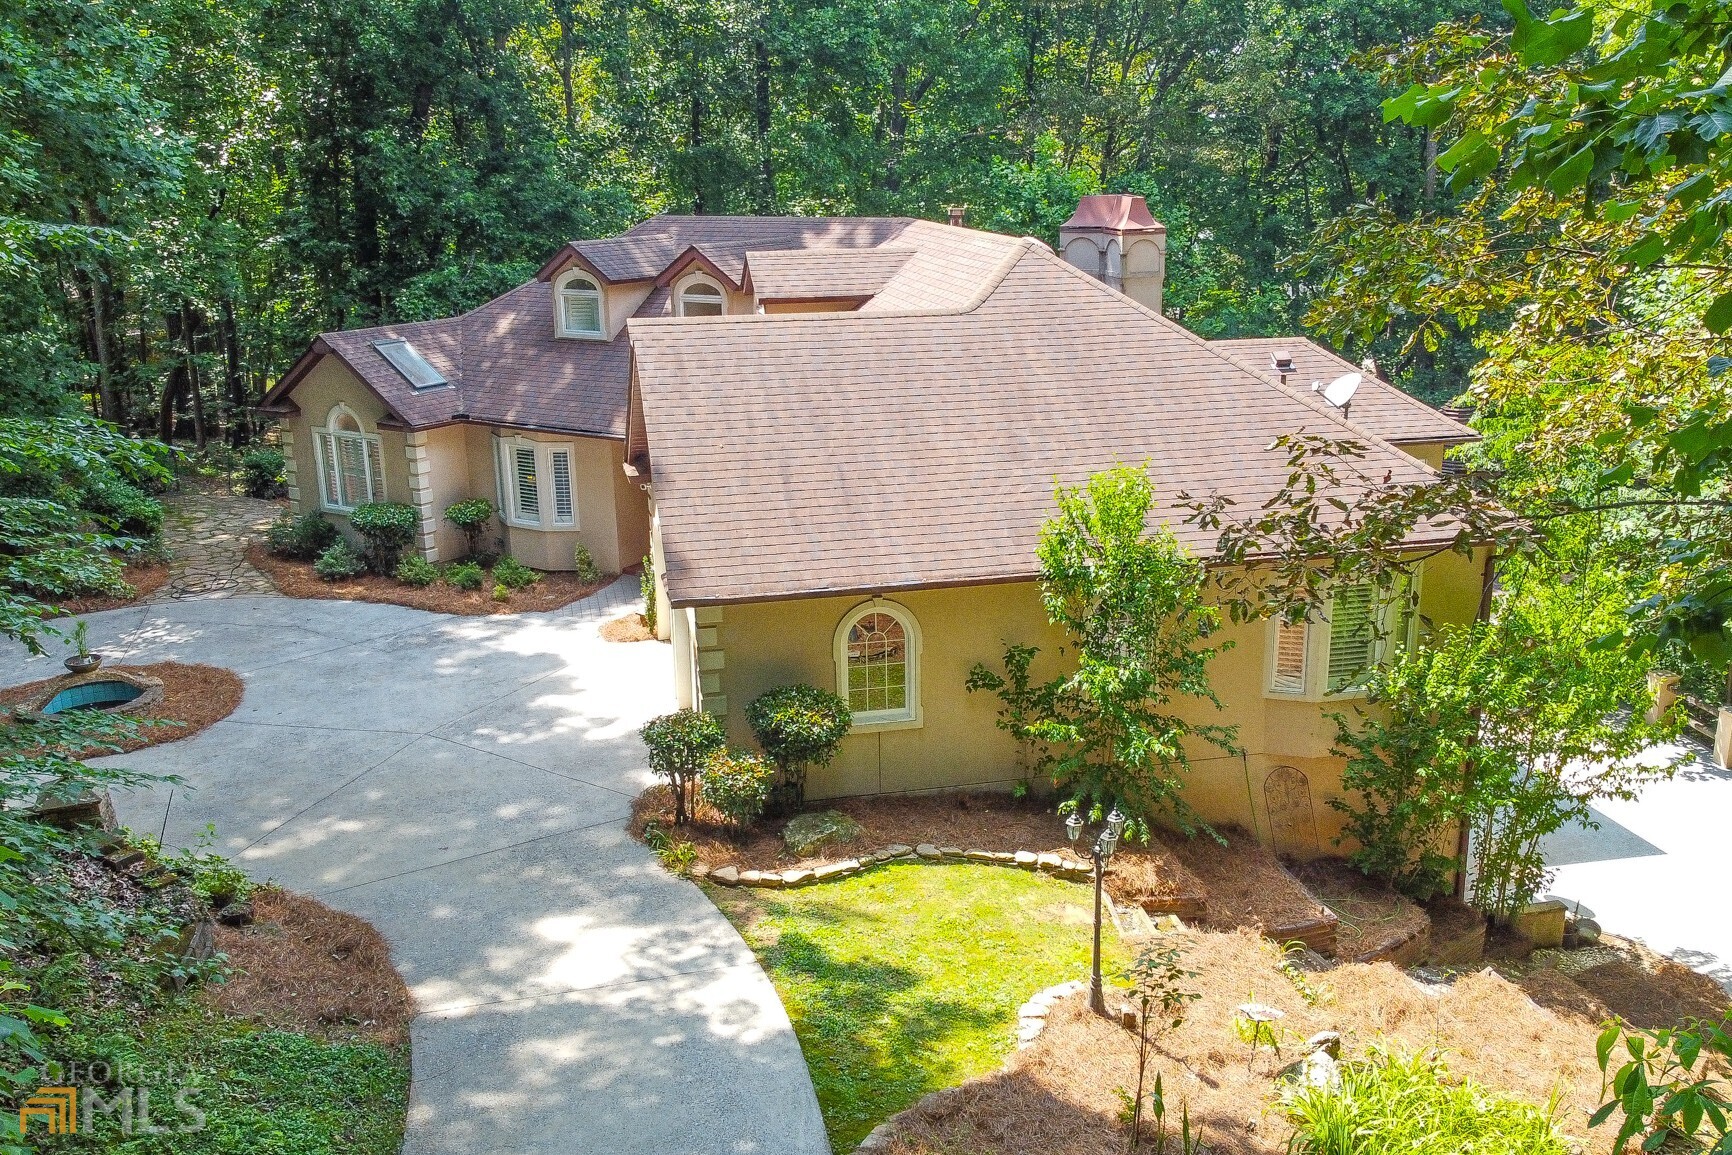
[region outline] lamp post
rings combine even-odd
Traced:
[[[1099,1014],[1106,1015],[1101,966],[1102,900],[1105,863],[1114,853],[1127,822],[1126,817],[1115,807],[1107,816],[1104,827],[1099,831],[1090,850],[1094,867],[1094,916],[1090,1003],[1091,1009]],[[1074,845],[1078,843],[1085,824],[1081,816],[1074,812],[1066,819],[1067,838]]]

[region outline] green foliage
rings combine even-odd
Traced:
[[[259,448],[246,453],[241,460],[245,489],[248,496],[260,499],[266,499],[278,496],[283,486],[286,461],[281,451],[267,448]]]
[[[1732,1150],[1732,1131],[1727,1124],[1732,1102],[1724,1076],[1732,1062],[1732,1015],[1730,1011],[1722,1021],[1690,1020],[1674,1028],[1636,1029],[1617,1021],[1607,1025],[1596,1042],[1596,1058],[1603,1075],[1603,1104],[1589,1119],[1590,1128],[1603,1125],[1616,1114],[1623,1115],[1614,1148],[1622,1152],[1631,1139],[1641,1139],[1641,1151],[1672,1149],[1669,1139],[1681,1140],[1697,1151],[1708,1141],[1710,1155],[1728,1155]],[[1627,1058],[1613,1071],[1614,1054],[1621,1040]]]
[[[1441,631],[1426,647],[1372,673],[1367,691],[1375,710],[1361,712],[1353,723],[1338,715],[1338,750],[1349,758],[1342,781],[1350,797],[1330,803],[1348,816],[1344,834],[1362,844],[1349,858],[1363,870],[1423,899],[1442,890],[1444,874],[1456,867],[1452,832],[1460,821],[1475,829],[1473,904],[1492,916],[1505,917],[1542,890],[1549,876],[1538,846],[1544,836],[1570,822],[1592,824],[1591,804],[1602,798],[1629,798],[1641,783],[1671,771],[1638,765],[1635,755],[1672,729],[1642,721],[1647,662],[1627,649],[1595,644],[1620,617],[1622,583],[1604,570],[1581,573],[1569,557],[1549,568],[1533,562],[1510,570],[1488,621]]]
[[[491,597],[495,602],[504,603],[509,601],[512,592],[512,588],[502,583],[496,583],[493,588]]]
[[[144,854],[149,862],[173,869],[185,880],[192,891],[205,901],[220,906],[249,898],[258,887],[243,871],[222,856],[207,849],[217,841],[215,826],[209,824],[193,846],[183,847],[176,854],[168,855],[157,840],[148,836],[135,836],[131,841],[132,848]]]
[[[338,538],[314,561],[314,571],[328,582],[365,573],[368,567],[362,558],[345,539]]]
[[[491,526],[495,511],[492,502],[484,498],[477,498],[454,503],[446,508],[444,516],[464,532],[467,544],[467,557],[474,559],[482,553],[481,538]]]
[[[759,745],[778,767],[795,803],[803,798],[806,773],[811,766],[827,766],[852,727],[852,713],[846,701],[835,694],[801,682],[769,690],[748,704],[745,717]]]
[[[589,551],[583,544],[579,543],[574,548],[574,572],[579,581],[586,584],[598,583],[602,577],[602,573]]]
[[[266,548],[275,556],[304,561],[316,559],[338,539],[339,532],[334,524],[318,512],[309,511],[297,516],[284,512],[266,528]]]
[[[742,934],[776,987],[801,1045],[833,1149],[851,1152],[877,1124],[932,1092],[997,1070],[1014,1048],[1018,1008],[1031,993],[1088,972],[1091,945],[1076,923],[1092,901],[1088,887],[1037,874],[971,864],[935,867],[892,864],[816,887],[771,891],[713,888],[707,891]],[[1109,926],[1103,941],[1103,966],[1117,972],[1129,961],[1126,950]]]
[[[716,756],[725,751],[726,735],[720,721],[707,712],[683,708],[652,719],[640,728],[639,734],[648,749],[650,770],[668,780],[674,796],[676,824],[684,823],[689,813],[691,795],[698,779]]]
[[[1043,527],[1038,551],[1042,600],[1050,620],[1067,634],[1078,668],[1037,689],[1015,688],[1020,655],[1007,654],[1008,688],[1038,716],[1024,726],[1031,737],[1048,748],[1037,767],[1071,794],[1069,805],[1097,815],[1115,806],[1140,824],[1164,816],[1188,831],[1204,826],[1179,794],[1190,765],[1187,744],[1199,738],[1226,752],[1236,752],[1234,728],[1210,724],[1194,725],[1171,709],[1176,700],[1191,699],[1222,707],[1208,679],[1207,663],[1227,646],[1206,644],[1220,627],[1220,613],[1202,601],[1204,571],[1166,528],[1146,528],[1154,491],[1144,470],[1122,467],[1094,475],[1084,487],[1056,491],[1057,512]],[[970,684],[990,688],[993,676],[976,666]]]
[[[375,502],[358,505],[348,516],[349,524],[362,538],[365,543],[362,554],[368,569],[377,574],[390,574],[395,570],[402,552],[414,539],[420,525],[419,515],[412,505],[390,502]]]
[[[1570,1148],[1552,1122],[1550,1111],[1499,1096],[1471,1081],[1452,1081],[1440,1060],[1425,1055],[1409,1058],[1376,1050],[1367,1060],[1343,1063],[1340,1089],[1294,1086],[1283,1095],[1283,1105],[1296,1130],[1288,1149],[1296,1155],[1360,1155],[1372,1152],[1402,1152],[1411,1155],[1453,1155],[1470,1151],[1480,1155],[1566,1155]]]
[[[455,588],[465,590],[479,590],[485,580],[485,572],[477,562],[466,561],[453,564],[445,568],[442,576],[445,583]]]
[[[1145,1110],[1156,1120],[1152,1148],[1156,1155],[1163,1155],[1167,1147],[1166,1106],[1162,1076],[1156,1072],[1152,1089],[1147,1086],[1148,1065],[1160,1035],[1183,1025],[1190,1004],[1200,999],[1201,993],[1188,989],[1189,982],[1201,974],[1183,967],[1181,946],[1146,946],[1123,976],[1129,980],[1137,1012],[1137,1082],[1134,1090],[1118,1089],[1124,1104],[1123,1119],[1131,1133],[1130,1152],[1143,1151]],[[1201,1133],[1192,1136],[1187,1104],[1182,1104],[1181,1155],[1190,1155],[1200,1145]]]
[[[393,573],[394,578],[401,583],[419,588],[430,586],[439,579],[439,570],[435,565],[418,554],[413,554],[403,558]]]
[[[677,874],[685,874],[696,860],[696,848],[690,841],[675,839],[655,821],[646,823],[643,834],[645,843],[665,867]]]
[[[499,559],[492,568],[492,576],[496,583],[509,590],[520,589],[540,581],[542,576],[539,572],[530,568],[508,555]]]
[[[658,608],[656,593],[656,581],[653,563],[650,555],[644,555],[640,577],[640,594],[645,606],[644,615],[646,627],[652,634],[656,633]]]
[[[1015,785],[1027,794],[1027,777],[1050,764],[1051,752],[1036,724],[1053,713],[1057,682],[1035,684],[1031,677],[1032,664],[1040,651],[1035,646],[1007,645],[1002,661],[1004,671],[1002,675],[977,662],[972,668],[964,682],[969,693],[981,691],[994,693],[1001,701],[996,726],[1016,738],[1020,779]]]
[[[701,798],[737,826],[747,826],[763,814],[771,794],[776,772],[774,764],[761,756],[745,751],[722,750],[717,753],[703,770],[699,787]]]

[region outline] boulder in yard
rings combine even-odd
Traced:
[[[863,831],[861,825],[842,813],[832,810],[797,815],[786,824],[783,833],[784,840],[790,851],[799,855],[805,855],[826,844],[846,843],[860,836]]]

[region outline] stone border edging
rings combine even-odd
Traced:
[[[1086,988],[1082,980],[1071,980],[1036,992],[1018,1009],[1017,1051],[1029,1047],[1044,1029],[1046,1018],[1053,1004]],[[892,1140],[893,1125],[905,1115],[942,1102],[948,1097],[959,1093],[966,1083],[930,1093],[878,1125],[855,1149],[856,1155],[873,1155],[886,1149]]]
[[[796,868],[779,871],[742,870],[731,864],[713,868],[695,865],[689,873],[693,879],[705,879],[723,886],[779,889],[841,879],[892,861],[965,862],[1041,871],[1071,881],[1093,879],[1093,866],[1090,862],[1054,852],[966,850],[923,843],[916,846],[893,844],[841,861],[810,868]]]

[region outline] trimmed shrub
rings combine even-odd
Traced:
[[[492,597],[494,601],[503,603],[509,601],[512,591],[511,587],[501,584],[495,584],[492,593]]]
[[[574,547],[574,570],[578,580],[586,584],[591,584],[601,581],[602,572],[585,546],[580,543]]]
[[[702,773],[699,789],[702,799],[737,825],[747,826],[763,814],[772,792],[776,771],[774,764],[762,756],[748,752],[729,750],[717,753]]]
[[[496,582],[508,590],[520,589],[540,581],[542,574],[526,566],[509,556],[504,556],[493,566],[492,575]]]
[[[404,584],[420,588],[430,586],[438,577],[438,570],[432,563],[419,555],[411,555],[402,559],[396,568],[393,575],[396,580]]]
[[[443,580],[452,587],[464,590],[479,590],[485,579],[485,573],[480,565],[471,561],[464,561],[447,567],[443,575]]]
[[[278,496],[282,491],[286,461],[282,453],[274,449],[258,448],[248,452],[240,459],[245,489],[248,496],[259,499],[268,499]]]
[[[828,765],[853,724],[852,713],[846,701],[836,694],[807,684],[798,683],[773,689],[753,700],[746,708],[746,718],[760,746],[781,771],[788,804],[803,801],[806,774],[809,767]]]
[[[120,535],[149,540],[158,536],[162,528],[164,512],[160,502],[146,494],[143,490],[113,474],[100,473],[85,480],[78,497],[79,504],[102,528]]]
[[[322,553],[314,564],[314,571],[327,582],[364,573],[367,567],[362,559],[345,540],[339,538]]]
[[[646,627],[653,635],[657,631],[657,608],[655,574],[651,555],[645,555],[642,562],[642,569],[640,577],[640,592],[645,604],[644,616]]]
[[[349,515],[350,526],[366,541],[362,552],[368,568],[378,574],[390,574],[395,570],[404,548],[412,542],[419,525],[419,517],[414,507],[401,503],[385,502],[359,504]]]
[[[486,498],[477,498],[454,503],[446,508],[444,515],[446,519],[459,527],[466,536],[468,556],[472,559],[482,552],[480,546],[481,535],[489,528],[495,512],[493,504]]]
[[[338,539],[338,529],[318,512],[308,512],[297,517],[284,512],[266,530],[266,543],[268,551],[276,556],[303,561],[316,559]]]
[[[689,811],[688,798],[697,780],[714,757],[725,749],[726,736],[720,721],[708,713],[686,708],[652,719],[640,729],[640,736],[648,747],[651,770],[669,780],[675,800],[675,824],[684,823]]]

